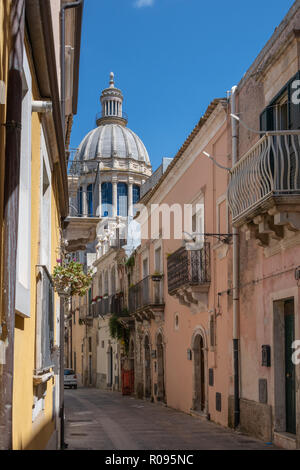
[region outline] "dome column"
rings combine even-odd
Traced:
[[[82,199],[83,197],[82,203],[83,217],[87,217],[88,215],[88,207],[87,190],[87,184],[83,184],[82,187]]]
[[[102,215],[102,184],[100,180],[98,190],[98,199],[99,203],[98,208],[98,214],[100,218]]]
[[[117,178],[113,176],[112,181],[112,217],[116,217],[117,215],[117,193],[118,187]]]

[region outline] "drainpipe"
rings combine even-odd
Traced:
[[[1,295],[2,301],[2,314],[0,328],[0,369],[2,373],[0,377],[0,450],[11,450],[13,438],[12,433],[12,414],[13,392],[14,358],[15,301],[16,277],[16,264],[18,229],[19,201],[19,180],[20,176],[21,140],[22,84],[24,36],[25,12],[25,0],[12,0],[10,16],[11,46],[9,64],[7,94],[6,133],[5,163],[4,198],[3,231],[3,282]]]
[[[234,379],[234,428],[238,427],[240,420],[240,406],[239,399],[240,401],[239,378],[239,244],[238,229],[233,227],[233,357]],[[237,143],[238,139],[237,126],[237,121],[232,117],[232,167],[237,163]],[[237,88],[235,85],[231,91],[231,113],[236,115],[236,92]]]
[[[64,141],[65,139],[65,100],[66,102],[65,93],[65,11],[68,9],[78,8],[83,6],[83,0],[79,0],[71,3],[66,3],[62,6],[60,15],[61,31],[61,107],[62,119],[64,134]]]

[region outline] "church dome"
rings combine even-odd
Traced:
[[[104,89],[100,99],[102,107],[102,112],[100,116],[97,120],[97,128],[91,131],[83,140],[78,150],[76,157],[76,161],[83,161],[107,158],[116,158],[133,159],[144,163],[148,166],[151,166],[148,153],[142,141],[133,131],[126,127],[127,123],[127,117],[122,109],[123,103],[123,93],[114,85],[114,74],[110,73],[110,84],[109,88]]]
[[[120,124],[112,123],[104,123],[92,131],[86,136],[79,147],[76,159],[80,161],[88,160],[92,160],[100,158],[130,158],[135,160],[144,162],[145,164],[150,165],[150,161],[148,153],[141,139],[130,129]]]

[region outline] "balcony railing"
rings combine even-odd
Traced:
[[[289,198],[289,202],[295,196],[300,196],[300,131],[275,131],[269,132],[256,143],[241,159],[234,167],[231,171],[231,179],[228,190],[228,201],[232,212],[233,222],[241,222],[252,216],[253,219],[258,213],[262,205],[267,208],[271,207],[276,199]]]
[[[195,251],[188,251],[184,248],[181,248],[169,256],[167,261],[168,269],[168,290],[170,294],[175,293],[177,289],[181,289],[188,286],[197,286],[210,283],[210,244],[206,241],[202,249]]]
[[[158,281],[153,281],[151,276],[147,276],[142,280],[138,283],[129,289],[129,312],[134,313],[146,307],[151,306],[159,306],[164,305],[163,284],[163,277]]]
[[[124,307],[124,299],[123,295],[119,294],[115,294],[108,297],[103,298],[95,303],[96,304],[91,305],[93,317],[104,316],[110,314],[114,314],[119,316],[122,315]]]

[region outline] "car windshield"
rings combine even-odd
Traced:
[[[70,375],[74,375],[76,373],[72,370],[64,370],[64,375],[66,376]]]

